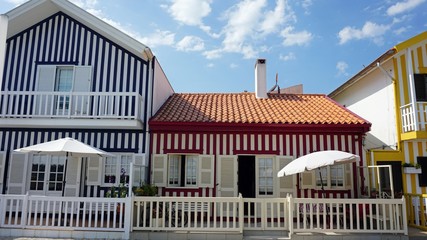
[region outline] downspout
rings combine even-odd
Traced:
[[[413,121],[414,125],[414,131],[419,131],[419,125],[417,115],[416,100],[413,75],[414,74],[413,70],[411,49],[409,47],[406,51],[407,54],[406,59],[406,65],[408,77],[408,79],[411,97],[410,95],[412,111],[412,115]]]
[[[151,154],[150,150],[151,142],[151,136],[148,122],[152,115],[152,111],[153,107],[152,104],[154,84],[154,70],[155,58],[150,49],[147,46],[142,53],[147,57],[148,65],[148,77],[147,90],[148,94],[147,94],[145,107],[146,113],[144,121],[145,129],[145,148],[144,152],[145,158],[145,162],[148,163],[146,179],[147,177],[149,183],[151,181],[151,163],[150,158]]]
[[[6,42],[7,38],[8,20],[8,16],[3,14],[0,14],[0,95],[2,90],[1,88],[3,80],[4,66],[5,62]]]

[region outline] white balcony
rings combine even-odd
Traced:
[[[119,92],[51,92],[17,91],[7,91],[1,93],[0,100],[0,125],[10,127],[24,127],[29,125],[39,127],[47,126],[52,127],[75,127],[92,128],[96,127],[101,128],[141,128],[144,117],[144,101],[142,96],[137,93]]]
[[[417,102],[414,104],[408,104],[400,107],[401,119],[402,129],[402,133],[415,132],[422,131],[426,131],[427,121],[427,102]]]

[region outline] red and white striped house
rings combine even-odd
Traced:
[[[150,121],[151,143],[151,182],[159,187],[160,194],[166,196],[238,196],[239,192],[244,197],[285,197],[288,192],[299,197],[317,197],[320,193],[320,179],[315,171],[293,176],[277,178],[277,172],[293,159],[315,151],[326,150],[341,150],[359,155],[362,160],[359,164],[363,165],[363,139],[371,124],[324,95],[318,94],[295,94],[265,93],[259,86],[265,85],[265,77],[256,68],[264,67],[265,61],[257,60],[255,72],[257,85],[256,93],[211,93],[173,94]],[[357,193],[356,163],[323,168],[322,173],[326,196],[337,198],[354,197]]]

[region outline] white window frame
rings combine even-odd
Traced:
[[[322,171],[322,178],[324,183],[325,183],[323,187],[329,189],[345,189],[346,185],[346,169],[345,164],[337,164],[339,165],[328,166],[317,169],[314,171],[315,177],[315,186],[317,187],[321,187],[320,180],[320,176],[319,172]],[[331,174],[332,170],[330,169],[338,169],[342,170],[342,185],[340,186],[336,186],[338,185],[332,183],[334,182],[331,178]],[[339,179],[335,181],[337,181],[340,179],[338,178],[335,179]]]
[[[199,187],[199,167],[200,157],[199,155],[185,154],[168,154],[167,167],[168,174],[167,175],[167,187],[186,188],[195,188]],[[185,156],[184,183],[181,183],[182,176],[181,175],[183,166],[182,165],[182,156]],[[196,164],[190,165],[192,166],[191,171],[193,172],[192,176],[188,176],[189,171],[188,167],[190,166],[189,163],[191,161]],[[189,183],[189,177],[191,177],[191,183]]]
[[[264,198],[275,197],[278,191],[275,177],[276,177],[274,173],[277,172],[275,161],[275,156],[265,155],[256,155],[255,158],[256,164],[255,168],[256,176],[255,182],[256,181],[255,191],[255,196]],[[266,177],[270,178],[272,183],[271,184],[272,190],[271,194],[260,194],[260,190],[261,184],[260,182],[261,178],[266,178]],[[261,161],[262,159],[266,159],[271,160],[271,172],[266,172],[271,175],[271,177],[265,176],[260,176],[262,175],[260,171],[261,165]]]
[[[129,176],[130,178],[130,165],[133,161],[134,155],[133,153],[114,153],[114,156],[108,157],[104,157],[102,163],[102,169],[101,186],[110,187],[119,185],[121,178],[123,165],[126,169],[125,170],[125,174],[128,178],[128,181],[130,181]],[[105,178],[107,169],[106,170],[107,159],[115,159],[115,170],[114,168],[115,181],[113,182],[105,182]],[[123,161],[127,160],[127,164],[122,164],[122,160]],[[125,185],[129,183],[125,182]]]

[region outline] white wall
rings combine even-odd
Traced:
[[[153,106],[152,115],[156,115],[155,114],[168,98],[170,96],[174,93],[174,91],[165,74],[162,68],[157,60],[157,58],[155,58],[154,77],[153,98]]]
[[[394,91],[394,85],[392,80],[382,71],[377,66],[374,70],[361,78],[354,84],[338,95],[334,97],[334,100],[345,106],[350,110],[372,123],[371,130],[367,135],[365,149],[380,148],[385,147],[385,149],[396,149],[397,138],[396,121],[396,115]],[[388,60],[387,62],[382,63],[382,68],[388,72],[390,76],[394,76],[392,60]]]
[[[6,15],[2,15],[1,13],[0,18],[0,86],[2,86],[2,80],[4,68],[5,56],[6,44],[7,36],[8,22],[8,18]]]

